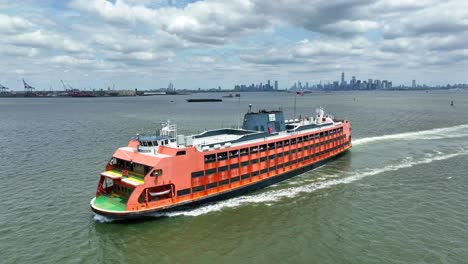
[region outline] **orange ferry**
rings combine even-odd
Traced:
[[[200,134],[189,136],[177,135],[176,125],[170,123],[164,124],[159,135],[138,135],[129,142],[128,146],[117,149],[101,175],[97,188],[96,197],[91,200],[90,204],[93,211],[98,214],[114,218],[129,218],[147,216],[155,213],[178,209],[203,203],[232,197],[279,182],[319,166],[341,154],[351,147],[351,123],[346,120],[338,120],[331,116],[325,115],[323,109],[317,109],[314,117],[306,117],[293,120],[285,120],[282,110],[252,112],[251,109],[245,114],[242,129],[219,129],[206,131]]]

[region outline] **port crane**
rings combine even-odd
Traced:
[[[63,86],[64,90],[64,91],[68,91],[69,90],[63,81],[64,80],[60,80]]]
[[[1,83],[0,85],[0,94],[6,94],[8,89],[10,88],[3,86]]]
[[[24,77],[22,80],[24,85],[24,89],[26,94],[32,94],[34,89],[36,89],[25,82]]]

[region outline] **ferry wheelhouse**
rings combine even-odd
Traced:
[[[102,173],[97,188],[96,197],[91,200],[90,204],[93,211],[98,214],[115,218],[127,218],[138,217],[236,196],[246,192],[264,187],[289,178],[321,165],[341,154],[351,147],[351,123],[346,120],[338,120],[318,109],[313,117],[303,117],[293,120],[285,120],[282,110],[252,112],[251,107],[244,117],[242,129],[233,129],[225,128],[213,130],[190,136],[177,135],[177,127],[170,123],[164,124],[159,135],[138,135],[129,142],[128,146],[117,149],[106,166],[106,171]]]

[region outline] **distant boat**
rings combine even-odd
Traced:
[[[160,92],[145,92],[141,95],[144,96],[148,96],[163,95],[167,95],[167,93],[163,91],[158,91]]]
[[[185,101],[190,102],[222,102],[222,99],[188,99]]]
[[[226,98],[231,98],[235,97],[231,94],[224,96],[221,97]]]
[[[97,95],[92,92],[85,92],[81,91],[78,91],[71,93],[70,97],[97,97],[95,96]]]
[[[453,106],[454,106],[454,101],[451,101],[450,105]]]

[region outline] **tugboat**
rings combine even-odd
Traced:
[[[176,125],[168,122],[163,125],[159,135],[138,135],[129,141],[128,146],[117,149],[108,163],[105,172],[101,173],[95,198],[90,201],[91,208],[96,214],[119,219],[137,218],[154,214],[232,197],[282,181],[322,165],[346,152],[351,146],[351,123],[347,120],[339,120],[330,115],[326,115],[322,109],[317,109],[314,116],[285,121],[282,110],[252,112],[251,105],[249,111],[245,114],[242,129],[221,128],[190,136],[178,135]]]

